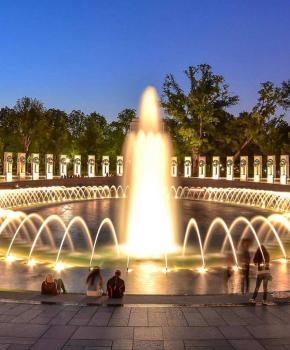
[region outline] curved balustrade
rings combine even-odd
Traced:
[[[126,187],[124,190],[120,185],[119,187],[113,186],[93,186],[71,187],[69,188],[61,186],[56,186],[54,187],[47,187],[33,188],[9,190],[4,190],[0,191],[0,208],[4,209],[11,208],[21,208],[33,205],[80,200],[84,200],[108,198],[123,198],[126,193]]]
[[[128,187],[124,188],[121,186],[93,186],[71,187],[56,186],[54,187],[47,187],[7,190],[0,191],[0,208],[4,209],[13,208],[21,208],[35,205],[80,200],[85,200],[109,198],[125,198],[128,191]],[[290,193],[238,188],[217,188],[205,187],[201,188],[189,187],[177,187],[171,186],[171,193],[176,199],[201,200],[219,202],[231,204],[251,206],[281,212],[286,212],[290,211]]]
[[[172,193],[176,199],[201,200],[219,202],[231,204],[250,206],[281,212],[286,212],[290,211],[290,193],[284,192],[278,192],[259,190],[236,188],[206,188],[172,187]]]

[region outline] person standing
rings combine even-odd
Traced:
[[[251,240],[245,238],[245,239],[242,240],[241,245],[241,249],[239,257],[240,259],[240,266],[241,268],[240,273],[241,277],[240,281],[241,287],[241,292],[243,295],[249,292],[250,282],[250,261],[251,259],[249,249],[251,244]]]
[[[257,249],[253,261],[257,267],[257,275],[255,291],[254,290],[253,296],[249,301],[250,303],[255,304],[259,289],[262,283],[263,283],[263,305],[268,305],[267,296],[268,281],[272,280],[272,277],[270,273],[270,266],[269,268],[270,260],[270,255],[266,248],[262,245]]]

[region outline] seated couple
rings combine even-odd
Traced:
[[[99,267],[95,267],[90,273],[87,278],[87,296],[100,296],[104,295],[103,288],[104,281]],[[107,293],[109,298],[122,298],[124,294],[125,290],[125,285],[124,280],[120,278],[121,274],[121,270],[116,270],[114,276],[108,280],[107,285]]]

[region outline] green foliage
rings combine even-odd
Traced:
[[[251,111],[241,113],[236,117],[225,110],[239,102],[238,96],[231,96],[227,85],[222,75],[215,75],[209,65],[203,64],[195,67],[191,66],[184,72],[188,82],[187,89],[183,89],[172,74],[166,75],[163,87],[162,105],[167,115],[166,120],[167,127],[172,136],[176,155],[178,156],[192,153],[195,157],[200,154],[207,155],[215,154],[222,156],[234,154],[236,158],[242,153],[250,154],[257,153],[264,154],[286,152],[289,148],[289,126],[283,118],[290,107],[290,80],[282,82],[281,86],[276,86],[271,82],[262,83],[258,95],[257,103]]]
[[[271,82],[262,83],[258,95],[257,102],[250,111],[245,111],[236,116],[228,112],[227,108],[238,103],[238,96],[232,96],[223,76],[214,74],[211,67],[205,63],[194,67],[190,66],[184,71],[187,85],[183,87],[178,83],[172,74],[167,75],[163,84],[162,105],[166,114],[165,121],[166,128],[171,135],[175,154],[181,160],[186,155],[217,155],[224,156],[234,154],[236,158],[241,154],[269,154],[290,153],[290,127],[285,120],[286,113],[290,108],[290,80],[283,81],[278,87]],[[116,119],[110,122],[102,115],[96,112],[86,114],[78,110],[73,110],[70,114],[58,109],[45,109],[40,101],[27,97],[17,100],[14,108],[5,107],[0,109],[0,151],[24,152],[28,155],[32,152],[40,153],[65,154],[72,156],[79,153],[86,159],[88,154],[95,155],[98,165],[103,155],[107,155],[114,159],[122,153],[122,147],[131,122],[136,116],[136,111],[132,109],[125,109],[119,113]],[[86,167],[85,160],[82,166]]]

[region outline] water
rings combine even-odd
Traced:
[[[126,257],[116,258],[115,250],[110,248],[112,252],[109,256],[100,253],[106,251],[106,247],[111,246],[113,242],[109,229],[105,227],[100,236],[100,245],[97,249],[94,263],[102,267],[105,280],[111,276],[115,268],[120,267],[127,286],[127,293],[134,294],[202,294],[225,293],[224,278],[224,269],[220,267],[211,267],[206,274],[198,274],[194,268],[200,265],[200,257],[198,253],[198,242],[195,236],[191,235],[189,241],[188,256],[185,260],[179,255],[173,257],[169,256],[169,272],[164,274],[164,262],[160,260],[137,260],[132,258],[130,264],[131,273],[126,274]],[[94,239],[100,224],[104,218],[109,217],[115,226],[118,236],[118,218],[123,199],[103,199],[68,203],[60,205],[52,205],[25,210],[26,213],[34,212],[45,218],[51,215],[59,215],[66,225],[76,216],[81,216],[86,223]],[[238,216],[243,216],[250,219],[258,215],[269,216],[271,212],[259,209],[240,207],[216,203],[181,200],[177,200],[177,207],[179,220],[178,237],[178,245],[182,246],[186,225],[191,217],[196,217],[203,241],[206,232],[212,221],[217,217],[222,217],[228,225]],[[39,290],[41,282],[49,269],[47,265],[43,264],[32,267],[27,266],[24,262],[18,261],[11,264],[2,261],[0,264],[1,268],[1,288]],[[89,268],[77,268],[71,268],[55,274],[63,278],[69,291],[74,292],[85,292],[85,279]],[[272,284],[276,290],[283,290],[290,289],[289,272],[288,265],[275,262],[271,265],[273,277]],[[72,236],[74,240],[75,247],[85,250],[87,244],[80,227],[72,227]],[[214,261],[215,255],[219,251],[225,235],[221,231],[215,233],[210,249]],[[235,273],[230,291],[239,291],[239,274]],[[63,233],[60,226],[53,224],[52,228],[53,234],[61,238]],[[67,259],[69,255],[67,246],[63,253],[63,259]],[[254,268],[252,278],[255,279]],[[218,263],[222,266],[222,259]]]

